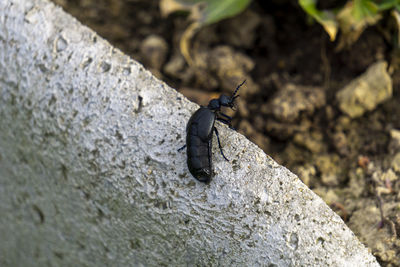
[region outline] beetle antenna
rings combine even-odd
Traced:
[[[229,101],[233,102],[235,98],[239,97],[237,96],[235,96],[239,89],[246,81],[245,79],[241,84],[239,84],[232,95],[231,100]]]

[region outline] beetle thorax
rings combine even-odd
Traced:
[[[219,110],[221,106],[220,103],[219,99],[213,99],[209,102],[208,107],[209,109],[214,110]]]

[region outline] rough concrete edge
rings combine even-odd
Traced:
[[[171,240],[186,240],[172,253],[156,246],[171,246],[166,238],[148,242],[156,252],[146,251],[146,241],[140,249],[131,244],[132,254],[122,255],[115,251],[120,263],[156,264],[163,263],[232,264],[319,265],[353,266],[358,265],[377,265],[375,260],[336,214],[290,172],[277,164],[257,147],[239,134],[222,127],[221,134],[225,140],[225,153],[234,159],[231,164],[217,159],[214,166],[217,175],[209,186],[197,183],[187,172],[184,155],[174,153],[184,139],[174,137],[184,134],[185,122],[196,107],[143,69],[141,65],[128,58],[88,29],[47,1],[8,1],[0,4],[0,38],[1,42],[0,57],[0,82],[2,86],[2,115],[8,114],[1,121],[4,140],[1,144],[2,164],[22,162],[19,154],[28,151],[47,163],[34,162],[51,170],[49,161],[61,162],[68,171],[69,177],[64,186],[75,190],[95,181],[103,168],[111,174],[101,176],[110,188],[104,189],[86,188],[93,194],[115,194],[113,198],[101,196],[94,202],[104,210],[111,209],[113,201],[132,204],[139,217],[127,218],[120,214],[130,206],[114,207],[116,211],[107,211],[111,218],[120,221],[122,228],[142,229],[131,220],[143,219],[147,216],[161,217],[147,221],[158,225],[147,225],[158,235],[165,234]],[[107,126],[115,121],[118,133],[112,145],[97,153],[100,159],[74,158],[70,154],[97,150],[95,140],[102,140],[109,134]],[[127,164],[112,157],[117,149],[124,159],[135,158],[129,171],[133,180],[123,181],[127,171],[113,170],[113,164]],[[35,112],[39,109],[32,128],[23,128],[24,133],[17,133],[19,118],[29,112]],[[70,135],[56,139],[46,147],[40,145],[44,131]],[[77,103],[63,102],[62,97],[69,85]],[[35,179],[43,179],[48,184],[55,173],[50,172],[46,175],[36,173]],[[62,120],[54,124],[48,122],[52,117],[71,120],[67,130]],[[90,238],[104,239],[105,225],[98,224],[98,235]],[[64,153],[56,150],[58,143],[66,142],[70,147]],[[110,246],[124,240],[115,229],[115,239],[109,239]],[[71,112],[76,107],[80,108],[74,119],[59,114]],[[52,98],[47,100],[48,92],[52,92],[59,104],[55,107],[51,107]],[[22,140],[26,141],[22,150],[17,153],[12,149]],[[104,96],[111,103],[107,108],[97,105]],[[21,173],[8,165],[10,179]],[[90,125],[87,118],[96,115],[98,125]],[[17,95],[21,100],[9,101],[8,93]],[[65,201],[63,208],[67,209],[69,202],[76,204],[72,199],[60,198]],[[198,224],[185,226],[187,216]],[[140,155],[128,154],[138,146]],[[57,231],[57,224],[49,223],[49,229]],[[84,262],[90,262],[90,254],[82,256]],[[91,55],[94,62],[88,62],[83,55]],[[22,113],[13,116],[6,108]],[[37,143],[28,136],[39,135]],[[2,230],[12,229],[10,225],[2,225]],[[95,241],[87,241],[89,245],[97,246]],[[73,134],[79,142],[70,141]],[[91,165],[94,161],[97,165],[94,172]],[[37,214],[46,213],[51,211],[44,209]],[[166,198],[170,201],[153,203]],[[55,185],[50,184],[50,190],[56,189]],[[190,233],[180,236],[180,231]],[[93,106],[87,105],[88,97]],[[12,138],[21,134],[22,139]],[[135,199],[140,193],[142,200]],[[14,45],[21,50],[16,53]],[[215,226],[211,220],[222,225]],[[133,130],[125,129],[130,124]],[[4,152],[11,158],[5,159]]]

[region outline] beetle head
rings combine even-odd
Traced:
[[[227,107],[233,108],[233,102],[231,102],[231,98],[225,95],[221,95],[218,99],[213,99],[209,102],[208,107],[209,108],[212,110],[219,110],[222,106]]]
[[[219,110],[222,106],[232,108],[234,108],[234,102],[237,97],[239,97],[239,95],[236,95],[236,94],[241,86],[245,83],[246,80],[244,80],[235,90],[231,97],[229,97],[225,95],[221,95],[218,99],[213,99],[209,102],[208,107],[209,108],[212,110]]]
[[[232,103],[230,98],[229,97],[225,95],[221,95],[218,100],[219,100],[220,105],[223,106],[228,107],[232,107],[233,105],[233,103]]]

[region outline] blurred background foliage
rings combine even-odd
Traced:
[[[318,0],[299,0],[300,5],[306,13],[323,26],[325,30],[329,35],[331,40],[335,41],[339,29],[342,33],[341,39],[338,45],[338,49],[351,45],[357,40],[366,27],[376,24],[383,16],[391,14],[395,18],[399,30],[400,23],[399,19],[400,5],[400,0],[355,0],[347,1],[344,5],[325,10],[321,10],[317,8]],[[392,11],[389,13],[386,11]]]
[[[341,34],[337,47],[338,50],[351,46],[368,26],[375,25],[384,15],[393,16],[397,23],[398,29],[400,29],[400,0],[351,0],[342,5],[327,9],[318,9],[318,0],[298,0],[299,5],[308,15],[322,26],[329,36],[331,41],[335,41],[340,30]],[[173,13],[177,13],[189,14],[188,18],[191,22],[182,35],[180,42],[180,50],[189,65],[194,65],[190,50],[191,40],[201,28],[210,24],[218,22],[224,19],[232,17],[244,11],[252,0],[160,0],[160,10],[163,18]],[[399,33],[395,41],[399,47]]]

